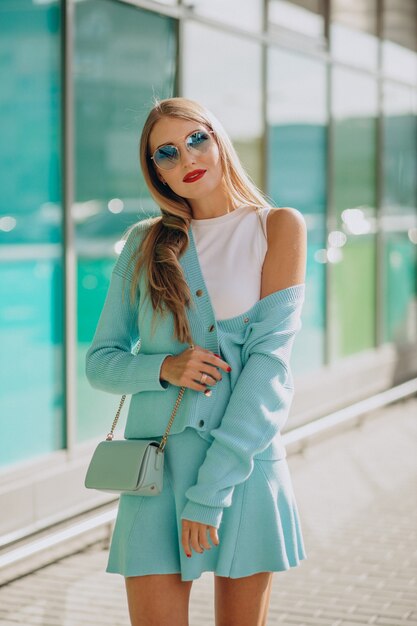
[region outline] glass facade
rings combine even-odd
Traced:
[[[35,4],[30,0],[0,3],[0,137],[0,280],[0,408],[2,435],[0,439],[0,467],[15,464],[65,447],[62,304],[63,300],[63,213],[61,193],[61,142],[62,128],[60,107],[62,77],[60,73],[60,8],[58,4]]]
[[[53,458],[64,467],[107,433],[120,398],[92,389],[85,377],[85,359],[108,288],[111,271],[120,249],[118,241],[129,224],[159,212],[146,188],[139,166],[138,144],[143,123],[155,96],[162,98],[180,95],[199,100],[210,108],[225,126],[249,175],[276,206],[292,206],[303,212],[308,228],[307,287],[302,329],[293,349],[293,370],[300,379],[345,362],[347,357],[377,354],[381,346],[412,347],[417,341],[417,9],[414,0],[403,0],[401,13],[393,0],[386,0],[381,14],[377,0],[329,0],[210,1],[170,0],[6,0],[0,3],[0,183],[0,363],[2,436],[0,440],[0,480],[9,481],[25,466]],[[71,496],[72,507],[87,499],[81,483]],[[74,346],[67,344],[65,315],[75,326]],[[70,115],[65,115],[64,86],[70,84]],[[65,130],[72,137],[73,154],[66,160]],[[73,247],[74,268],[65,263],[68,246]],[[21,518],[39,520],[39,511],[24,511]],[[11,518],[0,529],[0,535],[17,524]],[[65,182],[70,181],[70,203],[64,199]],[[75,298],[64,306],[69,287]],[[71,56],[65,64],[63,49]]]
[[[221,122],[226,129],[242,162],[255,184],[262,186],[263,170],[262,155],[263,120],[262,115],[262,52],[260,44],[242,36],[229,33],[217,32],[214,28],[190,21],[185,24],[183,45],[184,49],[182,75],[183,87],[182,92],[183,96],[201,100],[212,112],[217,112]],[[210,56],[206,55],[215,37],[216,46],[212,48]]]
[[[366,68],[373,70],[377,69],[378,61],[377,11],[377,0],[349,0],[349,4],[343,0],[332,0],[330,11],[330,45],[333,59],[354,66]]]
[[[325,363],[324,349],[326,284],[325,267],[321,258],[321,252],[326,244],[326,201],[327,176],[326,172],[328,115],[326,103],[327,84],[326,67],[323,61],[275,47],[269,50],[268,64],[267,129],[267,191],[275,206],[290,206],[298,208],[304,215],[308,229],[308,252],[306,282],[309,286],[309,295],[303,308],[303,339],[294,344],[292,364],[297,373],[314,370]],[[303,96],[307,91],[308,99]]]
[[[365,74],[335,66],[332,77],[333,159],[333,174],[332,178],[333,200],[331,208],[334,216],[335,230],[346,238],[343,245],[332,250],[329,292],[331,313],[329,322],[331,326],[330,352],[332,360],[346,356],[375,346],[376,320],[376,239],[375,235],[377,151],[376,141],[377,117],[377,81]]]
[[[381,214],[384,255],[382,272],[384,298],[383,341],[403,344],[416,341],[417,334],[416,315],[416,275],[417,253],[416,178],[417,166],[416,143],[417,128],[416,105],[416,92],[409,87],[386,80],[383,95],[383,156],[382,199]]]
[[[77,291],[77,368],[76,377],[77,399],[77,440],[82,441],[98,435],[103,431],[103,424],[111,424],[115,411],[117,399],[92,389],[85,376],[85,356],[94,333],[108,287],[111,271],[117,256],[117,239],[130,224],[152,212],[152,204],[139,167],[138,141],[147,110],[151,106],[153,96],[164,98],[174,95],[176,47],[175,23],[171,18],[125,4],[104,0],[86,0],[76,4],[73,72],[75,117],[75,185],[72,218],[75,230]],[[92,404],[97,409],[91,412]]]

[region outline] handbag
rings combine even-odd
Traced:
[[[122,396],[112,427],[105,440],[98,444],[93,454],[86,474],[84,483],[86,488],[113,493],[146,496],[156,496],[162,492],[163,486],[164,452],[169,432],[186,387],[182,386],[180,390],[166,430],[160,441],[143,439],[131,439],[113,440],[114,432],[126,395]]]

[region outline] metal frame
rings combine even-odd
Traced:
[[[77,402],[76,385],[76,351],[77,347],[76,316],[77,307],[76,298],[76,259],[74,225],[71,216],[74,199],[74,108],[72,72],[74,17],[74,0],[61,0],[61,21],[62,27],[61,44],[62,82],[62,161],[63,165],[62,178],[63,219],[64,271],[64,307],[64,368],[64,397],[66,432],[66,449],[68,458],[72,458],[75,452],[76,438],[76,406]]]
[[[383,301],[384,286],[383,282],[384,278],[384,235],[381,228],[381,218],[383,194],[383,164],[382,157],[384,146],[384,134],[383,136],[384,122],[383,89],[384,81],[382,74],[382,20],[383,0],[377,0],[377,29],[378,45],[377,52],[378,56],[377,63],[377,92],[378,104],[376,127],[376,167],[375,214],[376,222],[375,245],[375,324],[374,343],[376,348],[384,343],[383,335],[385,319]]]

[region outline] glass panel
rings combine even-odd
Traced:
[[[417,177],[417,127],[416,92],[408,87],[386,81],[383,87],[383,144],[384,148],[382,186],[382,201],[384,215],[391,214],[413,217],[415,217]]]
[[[378,62],[377,12],[377,0],[341,0],[332,0],[331,7],[330,42],[333,59],[352,65],[376,70]]]
[[[0,109],[0,290],[0,377],[2,391],[0,395],[1,434],[0,441],[0,465],[4,466],[33,458],[65,447],[65,429],[63,400],[62,257],[62,227],[60,141],[60,10],[58,4],[35,4],[29,0],[0,3],[0,74],[1,86]]]
[[[324,4],[323,0],[270,0],[268,4],[268,18],[269,28],[276,26],[284,27],[302,34],[315,38],[323,37],[325,28],[324,13]]]
[[[253,32],[261,32],[263,25],[263,3],[258,0],[227,0],[227,3],[222,0],[191,0],[183,0],[183,4],[190,9],[197,15],[218,21],[222,26],[227,24]],[[212,58],[215,48],[219,49],[216,42],[216,47],[211,45],[205,52],[208,57]]]
[[[414,84],[417,84],[417,5],[416,0],[401,0],[401,8],[398,4],[398,0],[385,0],[382,4],[382,35],[383,39],[382,52],[382,66],[385,74],[391,77],[407,81]]]
[[[219,119],[231,138],[244,167],[257,185],[262,185],[262,137],[263,133],[262,114],[261,65],[261,47],[258,43],[236,36],[216,31],[211,28],[190,21],[185,23],[184,38],[183,95],[203,102]],[[206,53],[210,48],[210,56]]]
[[[416,341],[417,317],[416,289],[417,285],[417,245],[417,141],[416,94],[412,89],[387,81],[384,85],[383,108],[384,112],[383,125],[383,142],[384,148],[382,186],[382,227],[384,231],[384,291],[383,340],[397,342]]]
[[[376,151],[377,84],[373,79],[349,70],[334,68],[333,73],[332,94],[334,127],[333,198],[335,217],[335,230],[329,234],[329,242],[336,241],[328,250],[329,260],[332,264],[330,276],[330,312],[331,336],[330,349],[333,360],[375,346],[375,287],[376,283],[375,264]]]
[[[384,308],[384,318],[383,341],[392,341],[399,345],[417,341],[417,283],[416,279],[417,255],[417,228],[413,229],[413,241],[410,240],[412,233],[384,233],[384,282],[383,286]]]
[[[273,199],[276,206],[292,206],[303,212],[308,228],[308,253],[306,281],[308,288],[303,314],[302,338],[294,343],[293,360],[294,371],[299,372],[320,368],[324,360],[325,292],[326,202],[327,117],[326,96],[326,69],[323,63],[282,50],[270,49],[268,60],[268,99],[267,103],[268,143],[268,195]]]
[[[160,212],[149,195],[140,170],[138,151],[138,144],[143,123],[153,103],[153,95],[163,98],[172,96],[175,77],[176,44],[175,20],[122,3],[115,3],[104,0],[87,0],[76,4],[75,23],[75,57],[74,72],[75,94],[75,143],[76,149],[75,172],[76,185],[73,215],[76,230],[77,262],[78,345],[77,364],[78,394],[78,441],[108,433],[120,398],[92,389],[85,376],[85,356],[92,339],[108,287],[110,275],[117,256],[117,241],[127,227],[142,217]]]

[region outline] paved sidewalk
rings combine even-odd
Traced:
[[[268,626],[357,626],[364,624],[387,626],[417,626],[417,398],[391,406],[370,417],[358,428],[340,433],[313,444],[303,453],[288,458],[302,523],[308,559],[288,572],[275,572]],[[108,548],[99,544],[0,588],[0,626],[13,626],[17,624],[51,626],[129,626],[123,576],[104,573]],[[192,586],[189,626],[214,626],[213,607],[213,574],[207,572]]]

